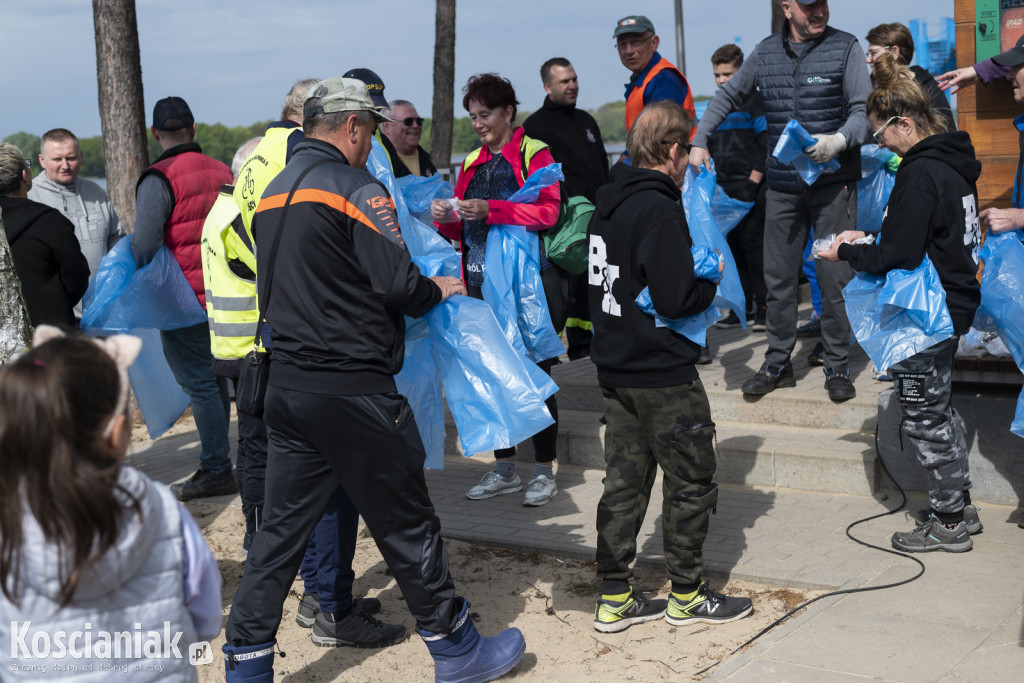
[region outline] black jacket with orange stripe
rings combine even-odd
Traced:
[[[329,395],[364,395],[396,391],[393,376],[401,369],[404,358],[404,315],[422,316],[441,300],[441,290],[412,264],[396,219],[394,204],[385,188],[366,171],[352,168],[343,154],[330,143],[308,138],[298,144],[286,167],[267,187],[253,217],[253,231],[257,252],[257,278],[261,303],[266,300],[265,319],[271,330],[272,363],[269,384],[286,389]],[[301,172],[321,159],[330,159],[304,176],[288,208],[269,292],[266,285],[270,274],[268,254],[280,225],[286,199]]]

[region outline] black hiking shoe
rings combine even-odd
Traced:
[[[834,402],[842,402],[856,397],[856,390],[853,384],[849,378],[849,369],[846,365],[833,368],[827,368],[824,370],[825,376],[825,387],[828,393],[829,398]]]
[[[312,642],[320,646],[331,647],[349,646],[359,648],[378,648],[396,644],[405,640],[408,631],[401,625],[383,623],[372,616],[358,612],[354,609],[346,615],[342,616],[321,611],[317,613],[311,635]]]
[[[238,486],[234,468],[230,468],[216,476],[201,466],[188,480],[171,485],[169,488],[181,502],[185,502],[193,499],[225,495],[230,495],[238,493]]]
[[[787,363],[780,367],[773,367],[766,363],[759,371],[745,382],[741,388],[742,393],[753,395],[763,395],[781,387],[795,387],[796,385],[791,363]]]
[[[295,622],[302,628],[312,628],[320,609],[318,594],[314,593],[304,593],[300,599],[300,603]],[[365,615],[371,616],[379,612],[381,608],[381,602],[375,598],[358,598],[353,601],[353,611],[359,612]]]
[[[752,610],[752,601],[748,598],[737,598],[719,594],[710,589],[705,580],[700,586],[695,597],[686,603],[679,600],[674,594],[670,593],[665,619],[670,625],[679,626],[695,623],[726,623],[740,619],[750,614]]]

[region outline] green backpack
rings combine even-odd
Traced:
[[[559,218],[555,225],[543,232],[543,242],[547,259],[564,270],[574,275],[582,274],[586,270],[588,261],[588,246],[587,229],[595,206],[583,196],[574,196],[561,203]]]

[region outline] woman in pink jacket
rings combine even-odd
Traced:
[[[514,123],[519,103],[510,82],[496,74],[488,73],[471,77],[464,88],[464,105],[482,145],[466,157],[454,189],[458,214],[446,200],[435,200],[431,207],[432,216],[441,234],[460,243],[463,275],[469,295],[482,299],[481,289],[486,275],[484,267],[487,235],[493,225],[520,225],[531,231],[539,231],[554,226],[559,216],[560,194],[557,184],[543,189],[535,204],[523,204],[507,201],[532,173],[555,162],[546,144],[528,137]],[[557,406],[553,395],[545,402],[556,423],[532,437],[536,459],[534,472],[523,501],[524,505],[537,506],[547,503],[557,492],[553,470],[557,432]],[[515,447],[495,451],[496,469],[486,474],[466,495],[471,499],[477,500],[522,491],[522,483],[514,466]],[[557,332],[564,327],[567,282],[546,258],[541,249],[542,279],[553,326]],[[557,360],[553,357],[538,364],[548,375]]]

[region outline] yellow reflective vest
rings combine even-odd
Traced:
[[[237,205],[250,240],[252,239],[251,224],[259,201],[268,185],[285,166],[286,162],[288,137],[300,128],[286,127],[275,124],[267,129],[262,141],[258,144],[241,168],[234,191],[234,200]]]
[[[256,262],[251,239],[243,226],[240,211],[235,202],[232,186],[223,186],[203,226],[201,245],[204,284],[206,292],[206,305],[209,322],[212,355],[217,359],[230,360],[243,358],[253,348],[258,318],[257,292],[255,280]]]

